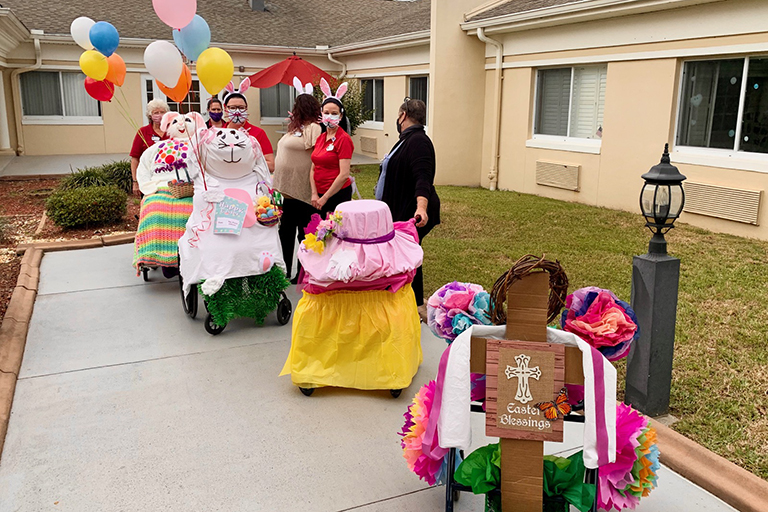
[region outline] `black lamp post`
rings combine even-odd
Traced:
[[[646,182],[643,187],[640,198],[641,211],[646,219],[646,226],[652,231],[653,236],[649,244],[649,254],[667,254],[664,234],[674,227],[674,223],[683,209],[685,198],[682,182],[686,179],[675,166],[671,165],[668,150],[668,143],[665,147],[660,163],[641,176]]]
[[[670,398],[680,264],[680,260],[667,254],[667,244],[663,234],[672,229],[683,208],[685,199],[682,183],[686,178],[670,162],[667,144],[660,163],[641,176],[645,181],[640,198],[640,205],[647,226],[653,233],[647,254],[633,257],[631,303],[637,317],[641,335],[633,344],[628,357],[625,396],[625,402],[647,415],[658,416],[668,412]]]

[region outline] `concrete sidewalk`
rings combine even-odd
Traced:
[[[0,177],[20,176],[21,177],[41,175],[56,175],[67,174],[84,167],[97,166],[116,161],[129,159],[128,154],[96,154],[94,155],[64,155],[42,156],[23,156],[9,157],[0,161]]]
[[[405,409],[420,386],[434,377],[445,343],[422,328],[424,362],[411,387],[395,400],[386,392],[322,389],[305,398],[287,377],[277,378],[290,346],[290,326],[278,326],[273,313],[261,328],[248,321],[235,321],[217,338],[205,333],[201,318],[191,321],[182,313],[178,284],[152,271],[153,283],[143,283],[130,266],[132,246],[123,246],[47,254],[42,261],[40,284],[0,468],[0,512],[33,511],[292,511],[435,512],[443,509],[444,487],[430,488],[409,472],[402,457],[397,431],[401,428]],[[658,489],[640,503],[639,512],[729,511],[733,508],[663,467]],[[565,443],[545,444],[547,453],[571,454],[581,443],[580,425],[568,423]],[[456,512],[483,511],[483,497],[463,493]],[[473,415],[474,448],[496,441],[485,438],[483,415]],[[294,307],[299,297],[291,290]]]

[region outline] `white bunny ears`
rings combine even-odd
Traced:
[[[306,85],[302,85],[301,80],[297,77],[293,77],[293,85],[299,95],[304,94],[312,95],[314,89],[311,83],[307,83]]]
[[[335,95],[333,94],[329,85],[327,81],[322,77],[320,81],[320,86],[323,93],[326,99],[333,98],[340,101],[343,96],[344,96],[348,89],[348,83],[346,82],[342,83],[337,89]]]
[[[235,89],[233,82],[231,80],[225,87],[226,92],[227,90],[227,94],[237,93],[239,94],[243,94],[250,88],[251,84],[250,77],[245,77],[240,84],[239,88]]]

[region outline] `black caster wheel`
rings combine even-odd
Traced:
[[[292,305],[290,301],[284,293],[281,293],[282,297],[278,304],[276,312],[277,316],[278,323],[281,325],[286,325],[290,319],[292,312]]]
[[[205,324],[205,329],[209,334],[213,335],[217,335],[221,333],[226,328],[226,324],[223,326],[216,325],[213,321],[210,313],[206,315]]]
[[[460,498],[460,491],[456,490],[453,490],[452,493],[452,497],[454,502],[458,502]]]
[[[393,389],[391,390],[390,391],[390,395],[391,394],[393,398],[397,398],[401,395],[402,391],[402,389]]]
[[[316,388],[305,388],[299,387],[300,391],[306,396],[311,396],[313,393],[315,389]]]
[[[143,279],[145,282],[149,282],[150,281],[149,276],[149,267],[143,266],[142,265],[141,270]]]
[[[180,291],[182,300],[183,308],[186,315],[193,319],[196,317],[198,310],[198,296],[196,286],[192,287],[186,296],[184,292],[184,281],[180,273],[178,277],[179,279]]]

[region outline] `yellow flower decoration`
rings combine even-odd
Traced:
[[[314,251],[318,254],[322,254],[324,250],[324,242],[321,240],[317,240],[316,235],[312,233],[306,235],[304,241],[304,245],[306,249]]]

